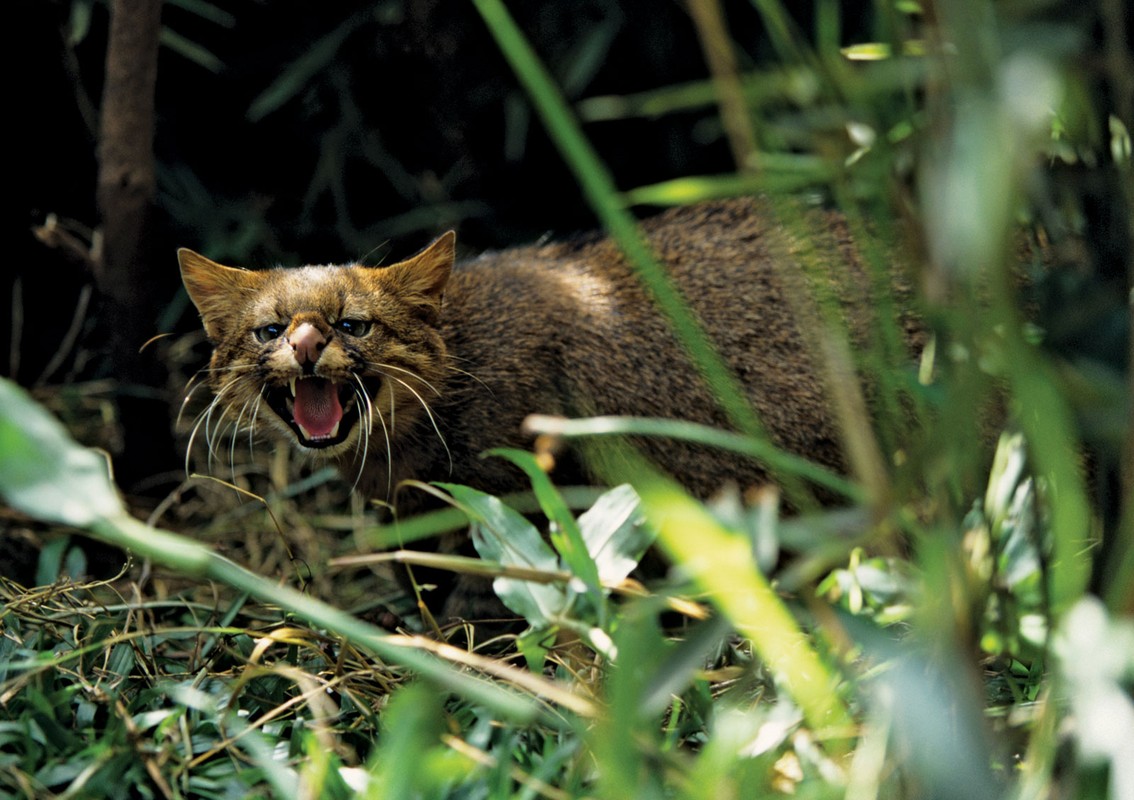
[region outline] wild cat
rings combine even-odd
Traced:
[[[526,476],[504,459],[480,457],[492,447],[531,447],[522,421],[533,413],[565,416],[624,415],[681,419],[728,428],[721,408],[614,242],[597,234],[559,243],[513,248],[457,263],[452,231],[410,259],[387,266],[336,265],[250,271],[219,265],[188,249],[179,251],[182,278],[214,348],[209,373],[216,412],[244,426],[264,425],[313,458],[331,462],[366,497],[394,501],[404,514],[425,499],[423,492],[393,491],[403,480],[452,481],[498,495],[527,488]],[[784,257],[793,245],[762,199],[743,198],[673,209],[642,224],[648,241],[736,376],[776,445],[838,471],[844,464],[840,438],[815,359],[785,290]],[[685,442],[643,438],[639,448],[694,493],[705,498],[729,482],[746,488],[770,479],[760,463]],[[872,314],[864,268],[843,220],[837,213],[807,211],[809,246],[830,260],[844,288],[843,311],[851,320]],[[583,459],[569,452],[557,460],[553,478],[562,484],[589,483],[599,478]],[[444,606],[443,588],[433,602]]]

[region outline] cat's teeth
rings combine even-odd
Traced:
[[[295,423],[302,435],[304,440],[309,441],[319,441],[329,439],[333,439],[338,436],[341,423],[340,419],[328,434],[319,437],[314,436],[301,424],[297,422]]]
[[[292,397],[294,398],[296,394],[296,383],[297,381],[295,377],[292,377],[289,382],[289,386]]]

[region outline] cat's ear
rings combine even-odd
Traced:
[[[455,258],[455,232],[449,230],[416,256],[382,270],[382,275],[403,299],[410,300],[421,310],[429,322],[435,322],[439,316],[443,294],[451,273]]]
[[[247,291],[255,285],[259,277],[258,273],[223,266],[187,248],[177,250],[182,279],[190,298],[199,311],[209,338],[215,340],[220,336],[220,320],[233,317],[233,310],[246,301]]]

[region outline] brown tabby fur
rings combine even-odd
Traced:
[[[478,457],[490,447],[531,447],[521,423],[532,412],[572,417],[606,414],[677,418],[728,428],[726,418],[614,243],[600,236],[491,253],[454,266],[454,235],[448,232],[416,257],[390,267],[320,266],[253,272],[222,267],[186,249],[179,252],[183,279],[215,347],[209,377],[222,412],[245,427],[263,420],[297,444],[297,432],[269,406],[266,387],[284,387],[307,370],[346,386],[339,391],[344,407],[371,409],[341,443],[309,452],[332,461],[368,497],[387,499],[403,479],[454,481],[497,494],[526,488],[522,474],[502,459]],[[784,290],[784,258],[797,245],[773,219],[765,200],[737,199],[675,209],[642,224],[649,241],[746,390],[774,441],[784,448],[838,470],[844,459],[823,384]],[[767,482],[760,465],[685,443],[653,439],[641,443],[646,453],[698,496],[708,496],[729,482],[745,487]],[[864,270],[840,216],[812,210],[810,246],[831,260],[832,282],[842,286],[844,308],[851,322],[869,317]],[[305,322],[324,339],[317,361],[301,366],[293,339]],[[580,460],[561,458],[553,477],[562,485],[593,480]],[[367,334],[357,337],[335,328],[344,319],[370,323]],[[254,331],[277,324],[278,337],[260,341]],[[421,494],[398,492],[400,506]]]

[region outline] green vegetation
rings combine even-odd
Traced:
[[[455,484],[416,488],[450,498],[452,510],[384,527],[367,511],[308,499],[335,479],[293,469],[282,452],[257,468],[271,476],[263,498],[233,507],[235,491],[209,484],[219,501],[177,525],[188,537],[136,521],[124,508],[100,454],[82,447],[22,389],[0,379],[0,494],[7,516],[57,536],[39,552],[37,587],[0,578],[0,795],[31,798],[455,797],[594,798],[1126,798],[1134,796],[1134,477],[1128,353],[1103,346],[1129,340],[1128,289],[1134,269],[1130,99],[1122,99],[1128,58],[1105,30],[1093,80],[1076,69],[1089,24],[1049,22],[1026,4],[877,2],[872,40],[844,47],[839,3],[815,0],[812,34],[801,31],[778,0],[753,0],[776,59],[766,68],[735,57],[715,0],[691,0],[711,80],[569,102],[501,1],[473,2],[601,222],[623,247],[717,390],[738,433],[639,419],[531,420],[543,434],[596,445],[624,433],[689,438],[765,461],[800,514],[787,514],[775,488],[696,502],[648,464],[636,464],[623,485],[599,492],[553,486],[531,452],[500,451],[531,476],[531,496],[497,499]],[[915,266],[916,305],[934,334],[919,363],[900,366],[901,331],[880,323],[868,352],[856,353],[823,296],[791,298],[808,309],[853,468],[841,477],[775,449],[638,235],[629,209],[744,193],[806,192],[842,209],[883,287],[893,251]],[[733,174],[691,175],[620,189],[590,142],[586,125],[718,109],[712,133],[727,140],[738,166]],[[448,630],[393,634],[378,626],[384,602],[410,617],[412,601],[364,571],[390,559],[495,575],[497,595],[529,625],[519,636]],[[250,119],[270,118],[325,72],[353,33],[401,6],[383,2],[319,38],[249,104]],[[107,581],[73,581],[85,558],[65,534],[73,529],[130,551],[139,563]],[[368,551],[470,524],[480,561]],[[1085,186],[1099,186],[1119,221],[1102,267],[1091,242]],[[651,545],[673,565],[667,579],[645,588],[628,576]],[[248,215],[234,231],[213,219],[208,234],[249,250],[263,222]],[[572,51],[584,67],[617,46],[602,26]],[[207,47],[167,30],[166,44],[216,70],[221,62]],[[355,532],[337,539],[330,569],[323,542],[306,542],[311,527]],[[70,422],[82,401],[63,392],[51,406]],[[247,476],[235,453],[218,456],[242,487]],[[227,12],[186,0],[181,4],[226,25]],[[546,539],[525,515],[537,510],[551,522]],[[872,397],[841,376],[869,374]],[[780,223],[793,226],[793,203],[781,202]],[[809,497],[818,490],[838,500],[820,507]],[[73,4],[84,26],[91,4]]]

